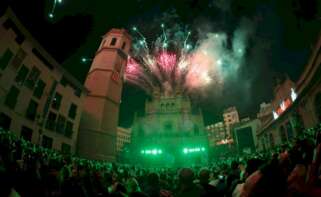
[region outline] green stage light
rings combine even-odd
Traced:
[[[184,154],[192,153],[197,152],[204,152],[205,150],[205,148],[203,147],[197,147],[193,148],[184,148],[183,151]]]
[[[184,148],[183,151],[186,155],[188,153],[188,149],[186,148]]]
[[[141,154],[150,155],[158,155],[163,153],[161,149],[147,149],[145,150],[141,150]]]

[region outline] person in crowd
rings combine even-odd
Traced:
[[[180,170],[179,175],[179,180],[177,192],[176,196],[179,197],[194,197],[203,195],[205,192],[203,188],[198,185],[197,186],[194,182],[193,184],[194,177],[194,173],[192,169],[188,168],[184,168]]]
[[[204,192],[203,194],[202,192],[202,197],[206,197],[215,196],[215,197],[219,196],[217,190],[215,186],[209,184],[210,175],[210,171],[206,168],[202,168],[199,173],[199,185],[203,188]]]
[[[128,179],[126,184],[127,186],[127,190],[129,194],[136,192],[140,192],[141,190],[137,181],[134,177],[132,177]]]

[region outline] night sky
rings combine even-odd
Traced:
[[[220,31],[228,35],[228,44],[233,38],[233,32],[246,21],[251,31],[246,48],[246,56],[245,61],[235,77],[227,82],[220,94],[216,94],[216,89],[210,87],[193,101],[203,109],[204,118],[206,125],[220,120],[222,111],[225,107],[236,105],[242,117],[249,116],[254,117],[259,108],[259,104],[264,101],[269,101],[273,98],[272,89],[275,78],[286,74],[293,80],[297,80],[307,61],[312,47],[317,35],[321,28],[321,0],[315,0],[181,0],[118,0],[114,1],[108,0],[63,0],[62,4],[57,6],[54,19],[47,18],[53,0],[1,0],[0,8],[1,12],[10,4],[22,22],[51,55],[78,79],[83,82],[89,69],[90,63],[80,63],[81,57],[92,58],[100,42],[101,36],[113,27],[130,29],[134,26],[139,27],[144,35],[149,39],[156,37],[154,29],[162,23],[170,27],[177,23],[191,30],[194,40],[201,40],[203,35],[198,32],[208,33]],[[120,117],[120,126],[130,127],[134,112],[142,111],[146,97],[143,91],[126,83],[123,92]]]

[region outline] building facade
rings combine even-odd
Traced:
[[[3,129],[12,131],[19,136],[33,143],[41,145],[47,148],[52,148],[67,153],[76,151],[79,124],[82,111],[82,103],[84,96],[87,92],[85,88],[73,77],[60,66],[40,45],[30,34],[19,21],[12,11],[9,8],[0,19],[0,121],[0,125]]]
[[[224,144],[224,143],[227,139],[227,133],[226,128],[224,122],[221,121],[211,125],[206,126],[206,129],[208,133],[209,147],[213,148],[214,147],[217,145]]]
[[[224,124],[225,124],[228,136],[227,138],[230,138],[232,135],[231,126],[236,123],[240,122],[239,115],[237,110],[235,106],[231,106],[233,107],[230,107],[224,110],[223,114]]]
[[[117,130],[117,137],[116,150],[117,154],[118,154],[123,151],[123,149],[126,144],[130,144],[131,140],[131,129],[121,128],[123,127],[118,127]]]
[[[78,153],[82,156],[87,158],[112,161],[116,161],[116,141],[119,112],[119,108],[123,83],[123,75],[127,62],[127,58],[131,45],[131,36],[123,29],[112,29],[104,36],[100,45],[96,53],[85,82],[85,86],[89,92],[86,96],[83,103],[83,113],[81,121],[79,134]]]
[[[178,92],[169,95],[154,93],[152,100],[145,102],[145,114],[142,116],[137,116],[134,121],[132,128],[133,135],[132,138],[132,142],[138,146],[131,148],[139,155],[140,152],[146,150],[158,150],[161,154],[158,160],[160,164],[164,164],[163,159],[167,160],[166,164],[171,165],[180,165],[188,160],[191,163],[201,163],[207,162],[207,151],[208,143],[207,134],[204,127],[203,118],[200,110],[193,107],[189,97]],[[144,154],[139,157],[142,161],[146,158]],[[149,164],[152,161],[148,161]]]
[[[321,33],[320,33],[309,59],[298,81],[293,82],[287,78],[279,84],[276,87],[274,91],[274,100],[271,102],[272,110],[269,120],[262,122],[262,126],[258,132],[259,148],[262,149],[270,148],[274,146],[289,142],[296,137],[299,136],[304,128],[310,128],[319,124],[321,120],[321,64]]]

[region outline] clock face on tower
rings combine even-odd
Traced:
[[[116,71],[115,70],[112,74],[111,79],[117,83],[119,83],[120,79],[120,74]]]
[[[122,65],[123,61],[120,57],[119,59],[117,59],[115,66],[115,68],[111,77],[113,81],[116,81],[114,82],[119,83],[121,78],[120,76],[121,74]]]

